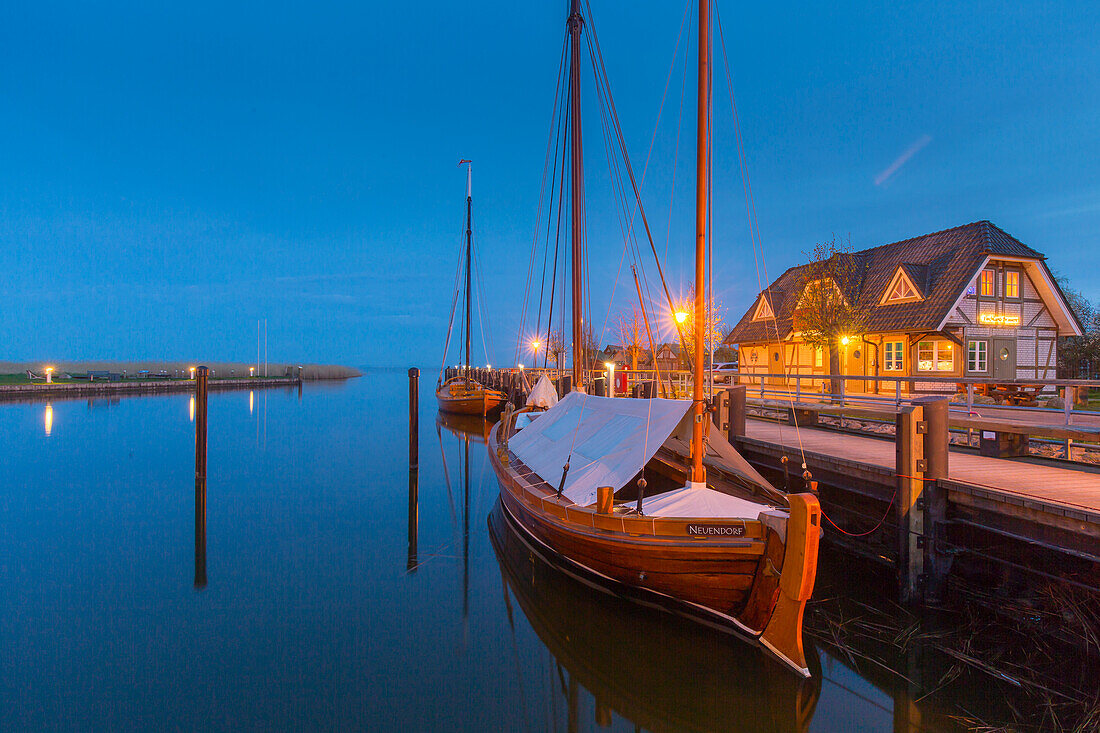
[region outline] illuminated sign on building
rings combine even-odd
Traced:
[[[1020,323],[1020,316],[1011,314],[981,313],[978,318],[979,323],[983,325],[998,326],[1018,326]]]

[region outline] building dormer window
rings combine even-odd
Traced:
[[[912,281],[900,266],[896,272],[887,289],[884,297],[880,304],[905,302],[913,302],[921,300],[922,296]]]
[[[774,319],[774,313],[767,299],[764,295],[761,295],[758,305],[753,317],[754,321],[762,320],[770,318]]]
[[[1005,280],[1004,295],[1005,299],[1009,299],[1016,300],[1020,298],[1020,271],[1009,269],[1005,271]]]

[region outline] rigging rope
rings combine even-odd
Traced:
[[[745,194],[750,234],[757,271],[758,291],[764,293],[771,311],[771,320],[780,354],[780,362],[786,384],[789,378],[787,369],[786,350],[780,338],[778,322],[773,303],[763,250],[751,187],[738,114],[732,84],[732,79],[717,0],[714,4],[714,10],[727,80],[738,155]],[[804,471],[808,471],[806,457],[800,429],[796,416],[794,424]],[[786,389],[788,401],[792,409],[794,404],[793,395]],[[762,268],[767,285],[761,288],[760,272]]]

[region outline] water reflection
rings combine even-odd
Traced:
[[[409,473],[408,508],[408,545],[406,567],[407,572],[415,572],[418,564],[417,554],[419,511],[419,472],[418,468],[410,466]]]
[[[194,422],[195,416],[195,397],[192,395],[189,399],[189,406],[188,408],[189,412],[189,421]]]
[[[250,389],[249,393],[248,404],[249,408],[249,412],[250,416],[253,412],[254,406],[254,391]]]
[[[451,514],[455,517],[454,502],[446,460],[446,452],[443,445],[441,428],[445,428],[461,440],[462,450],[462,481],[463,503],[462,511],[463,575],[462,579],[463,593],[463,618],[468,617],[469,607],[470,489],[470,442],[485,442],[491,424],[479,416],[457,416],[439,411],[436,418],[437,436],[440,446],[441,457],[448,497],[452,507]]]
[[[47,403],[45,407],[44,418],[45,435],[48,437],[52,434],[53,420],[53,411],[52,404]]]
[[[512,596],[552,657],[560,685],[554,694],[564,697],[569,711],[569,731],[578,729],[578,685],[594,698],[596,723],[602,727],[611,724],[611,710],[641,728],[656,730],[801,732],[808,730],[821,690],[820,664],[811,650],[807,650],[813,677],[803,680],[751,647],[729,636],[640,605],[618,599],[583,584],[553,566],[523,540],[498,501],[488,519],[490,538],[500,566],[510,623],[513,617]]]

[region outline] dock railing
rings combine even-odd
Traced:
[[[947,396],[953,412],[976,414],[975,406],[1012,411],[1059,415],[1063,425],[1072,426],[1074,416],[1100,417],[1100,411],[1088,408],[1088,396],[1091,390],[1100,391],[1100,380],[1025,379],[997,380],[986,377],[955,377],[921,376],[916,377],[818,374],[810,375],[794,375],[738,372],[735,383],[746,385],[754,398],[765,400],[770,397],[798,402],[817,401],[843,406],[891,406],[895,411],[921,397],[931,395]],[[981,399],[979,388],[992,385],[1026,390],[1015,395],[1029,394],[1037,401],[1056,397],[1063,402],[1059,407],[1030,406],[997,401],[997,397]],[[861,383],[862,389],[854,391],[845,388],[850,383]],[[839,393],[829,392],[827,387],[830,383],[839,385]],[[964,393],[959,391],[959,386],[965,389],[965,401],[959,399]],[[867,390],[868,385],[879,387],[875,391]]]

